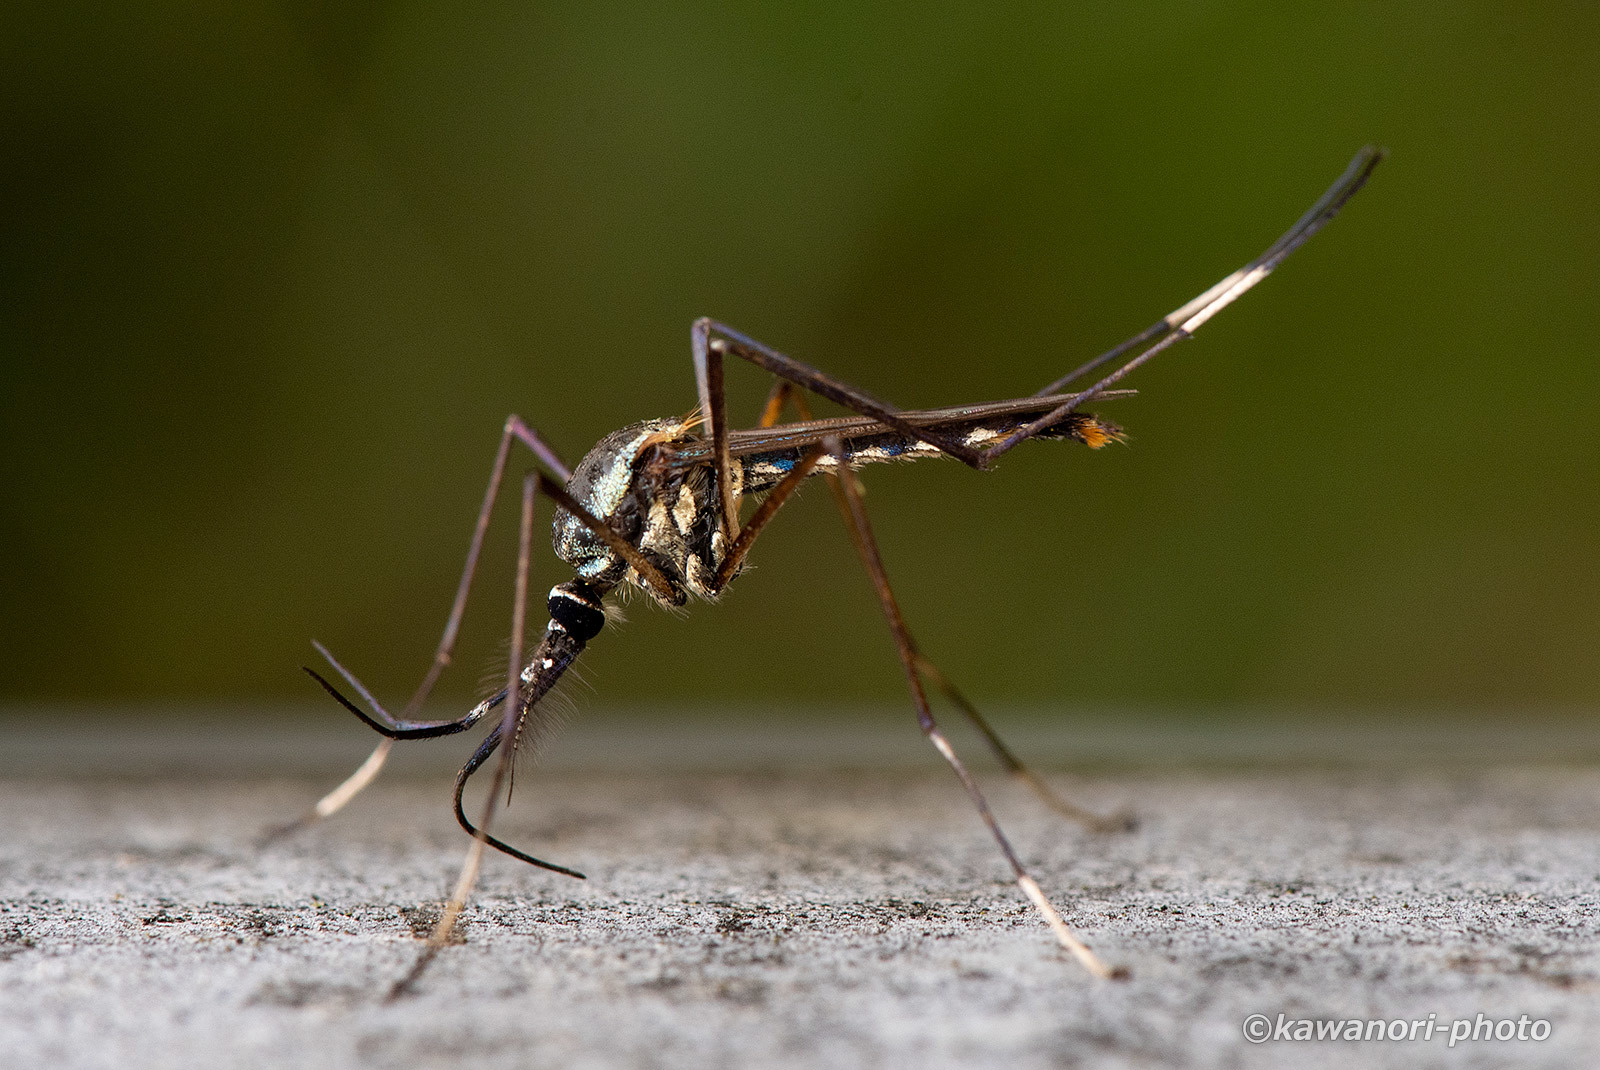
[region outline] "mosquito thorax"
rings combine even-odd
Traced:
[[[639,588],[665,606],[680,607],[692,595],[713,599],[717,592],[712,580],[729,541],[722,527],[710,465],[675,470],[663,460],[675,445],[695,439],[689,434],[692,424],[675,418],[640,422],[605,437],[576,466],[566,488],[575,501],[627,541],[657,568],[671,590],[668,595],[643,580],[607,542],[565,509],[557,508],[552,535],[555,554],[574,568],[578,580],[604,592],[625,583]],[[735,494],[743,484],[743,467],[734,466]]]
[[[586,643],[599,634],[606,622],[601,593],[583,581],[571,581],[554,586],[550,591],[547,604],[553,627],[558,626],[579,642]]]
[[[636,535],[640,523],[635,488],[635,464],[647,447],[675,436],[681,427],[681,421],[659,419],[646,421],[616,431],[599,441],[576,466],[565,488],[580,505],[628,539]],[[611,585],[621,579],[624,564],[603,540],[564,509],[557,508],[551,537],[556,555],[573,567],[581,580]]]

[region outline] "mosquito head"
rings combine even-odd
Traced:
[[[581,644],[585,644],[599,634],[605,624],[605,615],[600,591],[579,579],[556,585],[550,590],[548,601],[548,609],[551,619],[551,631],[559,629]]]

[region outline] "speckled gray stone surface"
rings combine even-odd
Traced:
[[[1098,806],[1132,805],[1142,822],[1132,834],[1098,837],[1063,824],[986,765],[996,810],[1047,890],[1100,953],[1133,973],[1126,983],[1095,982],[1057,948],[1015,889],[953,779],[930,752],[819,754],[786,766],[784,740],[752,727],[746,745],[702,726],[683,729],[660,761],[576,733],[574,759],[523,776],[501,832],[590,875],[581,883],[492,858],[458,946],[446,950],[409,999],[385,1004],[385,989],[408,968],[465,847],[448,814],[448,770],[404,765],[330,823],[263,849],[253,839],[263,826],[298,812],[365,743],[357,733],[303,763],[280,753],[253,765],[233,748],[220,773],[195,778],[181,753],[153,765],[123,731],[86,730],[69,739],[13,729],[0,773],[0,1062],[5,1067],[461,1066],[1128,1067],[1600,1066],[1600,762],[1549,747],[1401,761],[1317,760],[1239,747],[1239,761],[1138,760],[1138,748],[1070,769],[1047,753],[1051,781]],[[1241,1027],[1252,1013],[1294,1019],[1430,1019],[1440,1024],[1431,1040],[1246,1043]],[[1548,1040],[1449,1042],[1445,1022],[1478,1016],[1549,1021]]]

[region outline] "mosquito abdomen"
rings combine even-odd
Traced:
[[[843,440],[843,450],[847,466],[854,468],[871,463],[913,460],[944,455],[938,447],[899,432],[888,431]],[[807,449],[796,445],[743,457],[745,493],[755,493],[769,488],[787,475]],[[1036,435],[1040,438],[1070,439],[1096,449],[1123,438],[1123,432],[1117,425],[1092,414],[1073,413]],[[1030,416],[1012,414],[940,430],[951,433],[965,446],[981,448],[1005,436],[1027,422]],[[831,472],[838,466],[831,455],[818,461],[816,471]]]

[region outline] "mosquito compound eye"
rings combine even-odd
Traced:
[[[603,608],[599,597],[577,584],[561,584],[551,589],[548,601],[548,610],[552,619],[560,624],[575,640],[586,643],[600,633],[605,623]]]

